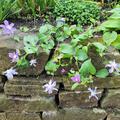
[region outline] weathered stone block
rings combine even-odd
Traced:
[[[52,98],[47,98],[41,97],[43,98],[34,98],[33,100],[29,100],[31,101],[27,103],[25,110],[27,112],[39,112],[43,111],[56,110],[57,108],[54,98],[50,97]]]
[[[40,114],[30,113],[15,113],[17,112],[9,113],[10,112],[6,113],[6,116],[7,120],[41,120],[40,116],[38,115]]]
[[[6,96],[2,95],[0,95],[0,111],[13,112],[34,112],[32,113],[36,112],[40,112],[46,110],[44,111],[50,110],[54,110],[56,109],[56,105],[53,97],[49,98],[42,97],[26,98],[18,98],[14,97],[8,98]]]
[[[36,74],[36,76],[41,74],[44,70],[44,69],[49,57],[49,54],[48,54],[44,52],[42,50],[36,58],[35,56],[36,62],[37,60],[36,67],[30,66],[26,68],[22,69],[24,68],[17,68],[17,71],[19,75],[31,76],[35,76]]]
[[[1,42],[0,47],[0,67],[1,65],[0,70],[0,74],[7,69],[8,69],[13,66],[14,66],[14,63],[13,65],[8,57],[8,53],[10,52],[14,52],[17,49],[23,50],[24,47],[22,39],[20,42],[15,42],[14,40],[10,40],[13,39],[9,36],[0,36],[0,44]],[[49,55],[42,50],[40,50],[40,52],[37,58],[36,57],[37,61],[36,67],[30,67],[30,66],[24,69],[17,68],[17,70],[20,76],[21,75],[28,75],[26,76],[33,75],[38,75],[42,72],[43,72],[45,65],[48,59]],[[19,33],[18,32],[18,36],[22,36],[22,37],[26,35],[27,34]]]
[[[5,113],[0,113],[0,120],[6,120],[6,117]]]
[[[90,93],[88,91],[84,91],[80,92],[81,91],[66,92],[61,92],[59,95],[60,106],[64,108],[65,107],[69,107],[67,108],[74,107],[86,108],[97,107],[98,105],[98,101],[99,100],[101,96],[102,95],[102,90],[99,90],[100,93],[101,91],[101,94],[98,94],[98,99],[97,101],[97,99],[93,98],[89,99],[89,97]]]
[[[115,89],[117,90],[108,90],[108,94],[107,95],[103,100],[101,104],[102,107],[105,108],[120,108],[120,89]]]
[[[66,108],[59,111],[56,112],[56,111],[43,112],[43,120],[104,120],[107,114],[104,110],[100,109],[95,109],[91,110],[76,108],[72,108],[66,109]]]
[[[99,88],[108,88],[109,89],[114,88],[112,89],[116,88],[120,88],[120,76],[113,76],[113,77],[99,78],[95,78],[94,83],[93,81],[93,85],[98,87]]]
[[[54,96],[57,92],[58,91],[53,91],[53,93],[51,94],[46,93],[44,89],[43,90],[43,85],[49,82],[50,78],[51,77],[46,77],[46,78],[41,76],[39,79],[35,78],[27,77],[29,78],[23,77],[15,77],[13,80],[9,81],[6,82],[4,87],[4,91],[6,95],[15,96],[29,96],[27,97],[36,96]],[[59,82],[56,87],[57,89],[59,86]]]
[[[93,86],[101,89],[105,88],[112,89],[116,88],[120,88],[120,77],[118,76],[113,76],[113,77],[99,78],[94,77],[93,79],[93,83],[90,84],[86,87],[82,85],[76,88],[76,90],[81,90],[79,91],[83,90],[86,90],[89,86]],[[72,87],[73,82],[66,77],[65,77],[61,78],[61,79],[64,85],[66,91],[67,90],[71,90],[71,85]]]
[[[120,120],[120,114],[110,114],[109,116],[108,114],[107,120]]]

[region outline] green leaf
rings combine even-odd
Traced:
[[[114,42],[113,41],[111,45],[115,47],[115,48],[120,50],[120,36],[119,34],[117,38]]]
[[[37,43],[39,40],[37,36],[29,35],[27,36],[25,36],[23,42],[24,40],[24,49],[27,54],[37,53],[38,49]]]
[[[87,59],[88,57],[87,53],[83,50],[82,49],[78,49],[76,52],[76,55],[75,56],[78,60],[83,61]]]
[[[90,59],[86,61],[82,64],[82,65],[80,69],[80,73],[84,76],[85,74],[85,76],[89,74],[90,72],[93,76],[94,74],[95,76],[96,70],[94,66],[91,61],[91,59]]]
[[[92,44],[97,48],[97,52],[102,53],[105,51],[106,48],[107,47],[102,44],[98,42],[93,42]]]
[[[96,77],[103,78],[107,77],[109,74],[108,70],[104,68],[104,69],[99,70],[96,74]]]
[[[60,45],[60,50],[59,48],[60,52],[61,52],[65,54],[67,54],[72,55],[73,53],[73,47],[69,44],[65,43],[67,44],[64,43]]]
[[[78,83],[74,83],[71,88],[71,90],[75,90],[80,84]]]
[[[53,26],[49,24],[44,24],[46,25],[41,26],[39,30],[39,33],[42,34],[48,32],[50,32],[51,34],[53,27]]]
[[[64,29],[64,33],[70,36],[71,35],[71,31],[69,27],[70,26],[65,26]]]
[[[57,70],[59,66],[60,65],[58,65],[54,62],[51,60],[46,64],[45,69],[45,70],[51,72],[49,73],[54,73],[56,70],[57,72]]]
[[[103,38],[104,42],[108,45],[112,45],[110,44],[115,41],[117,37],[117,33],[114,31],[113,30],[111,34],[111,32],[106,32],[103,34]]]
[[[24,68],[29,66],[29,62],[26,60],[24,56],[20,58],[17,62],[17,66],[20,67]]]
[[[71,41],[71,45],[74,47],[77,45],[80,40],[76,38],[77,39],[72,39]]]
[[[104,27],[108,29],[115,29],[120,30],[120,20],[119,19],[115,20],[116,19],[112,19],[110,20],[109,20],[105,22],[100,26],[103,27]]]
[[[83,50],[87,53],[88,51],[88,46],[83,46],[82,49]]]

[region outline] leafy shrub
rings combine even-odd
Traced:
[[[113,14],[109,17],[108,16],[108,20],[102,23],[100,27],[100,29],[105,30],[105,29],[108,30],[120,30],[120,6],[117,6],[117,7],[111,10],[111,11],[109,12]]]
[[[109,12],[113,14],[109,17],[108,16],[108,20],[107,20],[101,24],[98,28],[102,31],[104,32],[103,37],[103,42],[104,40],[105,44],[110,45],[115,47],[115,48],[120,50],[120,34],[119,36],[120,28],[120,6],[117,6],[117,7],[111,10],[111,11]]]
[[[55,7],[54,12],[55,17],[64,17],[66,18],[68,22],[73,23],[88,24],[92,23],[94,21],[95,23],[95,20],[98,20],[100,16],[100,8],[96,3],[88,1],[71,0],[70,0],[59,0],[59,3],[58,1]]]

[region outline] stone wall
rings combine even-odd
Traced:
[[[120,120],[120,76],[108,77],[106,79],[102,79],[94,78],[94,83],[89,86],[93,87],[97,86],[99,91],[102,93],[98,95],[98,100],[94,99],[89,99],[89,94],[90,94],[87,89],[87,87],[81,87],[79,88],[75,91],[71,91],[71,84],[66,76],[61,76],[55,75],[54,79],[57,83],[57,88],[60,90],[57,92],[55,92],[50,95],[49,95],[43,91],[45,90],[41,87],[51,79],[51,76],[47,76],[44,72],[44,67],[46,63],[50,56],[43,52],[40,53],[38,57],[39,61],[37,67],[38,68],[27,68],[23,70],[19,69],[18,70],[20,74],[12,79],[14,80],[7,81],[5,77],[1,73],[12,66],[13,66],[8,58],[8,52],[9,52],[17,48],[21,48],[22,50],[22,43],[20,44],[14,43],[14,41],[10,41],[8,37],[2,36],[0,39],[0,75],[0,120]],[[120,62],[120,55],[111,52],[110,54],[105,55],[111,59],[115,58],[117,62]],[[95,64],[100,67],[100,64]]]

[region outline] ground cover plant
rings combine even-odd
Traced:
[[[73,1],[75,0],[59,0],[56,4],[54,11],[55,17],[65,17],[68,22],[71,23],[78,23],[84,25],[84,24],[88,24],[93,23],[100,18],[100,8],[96,3],[88,1],[84,1],[80,0],[82,1],[77,0]]]
[[[86,86],[94,82],[95,77],[101,78],[105,78],[111,75],[119,75],[120,71],[120,64],[113,59],[112,61],[107,61],[109,60],[104,61],[104,67],[100,69],[97,69],[92,59],[94,59],[90,55],[92,49],[102,60],[108,50],[111,46],[117,48],[115,49],[120,50],[120,38],[119,33],[120,29],[119,25],[120,21],[120,10],[119,6],[111,10],[112,15],[104,22],[100,25],[96,27],[94,23],[99,19],[100,15],[100,9],[97,4],[89,1],[89,2],[68,0],[64,1],[61,0],[56,2],[54,1],[48,2],[50,1],[44,1],[43,6],[40,1],[33,1],[35,0],[25,1],[19,0],[17,4],[24,8],[23,4],[29,6],[27,10],[31,12],[34,17],[40,15],[39,12],[43,12],[43,13],[47,10],[49,6],[56,7],[53,11],[53,17],[56,19],[53,24],[45,23],[40,27],[38,32],[34,36],[32,35],[25,36],[23,39],[24,48],[23,51],[16,49],[18,50],[8,53],[8,57],[10,58],[11,62],[16,64],[5,71],[3,71],[3,75],[7,77],[8,80],[12,80],[14,75],[20,74],[15,69],[20,67],[23,68],[33,66],[31,67],[36,67],[37,59],[35,58],[39,53],[41,49],[45,51],[48,55],[52,51],[54,51],[52,56],[46,64],[45,68],[46,74],[53,76],[53,79],[49,81],[49,83],[44,85],[43,89],[50,94],[54,91],[59,91],[56,87],[56,82],[54,79],[54,77],[59,69],[62,72],[59,74],[64,75],[68,77],[71,83],[71,90],[74,90],[81,86]],[[0,26],[2,29],[2,34],[7,35],[13,35],[17,29],[14,27],[14,23],[12,23],[7,20],[3,20],[7,17],[1,17],[1,21],[5,21]],[[95,89],[91,88],[87,88],[90,93],[89,100],[92,96],[98,99],[97,95],[100,93]],[[96,34],[101,32],[103,35],[102,41],[92,40]],[[85,29],[82,25],[91,25]],[[31,55],[35,57],[29,59],[27,57]],[[66,68],[70,66],[70,70]],[[73,63],[73,67],[71,67]]]

